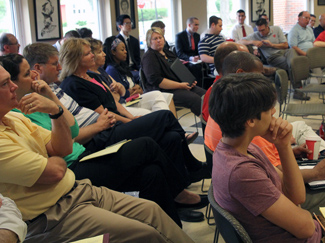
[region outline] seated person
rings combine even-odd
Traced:
[[[126,63],[134,78],[137,83],[139,82],[139,74],[141,58],[140,51],[140,45],[139,40],[131,35],[129,34],[132,30],[132,24],[131,19],[129,15],[124,14],[117,17],[116,22],[117,29],[120,31],[119,33],[116,37],[120,39],[125,45],[127,49],[127,54]],[[106,43],[107,38],[104,42]],[[106,68],[106,64],[105,67],[103,68]]]
[[[126,49],[124,43],[117,38],[113,36],[110,41],[106,40],[107,48],[106,56],[107,64],[106,73],[112,78],[124,87],[126,91],[125,95],[120,98],[125,99],[129,97],[136,94],[140,94],[142,98],[139,102],[135,104],[131,107],[125,107],[131,114],[136,115],[132,112],[136,112],[136,108],[140,108],[145,110],[147,114],[153,111],[160,110],[168,110],[170,105],[174,106],[172,99],[173,95],[169,93],[162,93],[159,91],[154,91],[143,94],[143,91],[140,85],[136,84],[131,72],[127,68],[125,65],[126,53]],[[176,113],[175,106],[173,109],[175,115]],[[90,41],[92,49],[93,49],[92,41],[91,43]],[[134,108],[131,110],[128,108]],[[96,57],[95,60],[96,63]]]
[[[116,153],[91,159],[80,163],[80,159],[91,153],[81,145],[75,142],[73,145],[73,152],[64,158],[69,168],[73,170],[77,179],[82,179],[89,178],[95,186],[103,186],[123,192],[126,191],[140,191],[140,197],[154,201],[159,204],[176,223],[181,226],[181,223],[178,217],[174,201],[181,202],[178,199],[184,200],[186,194],[188,198],[196,199],[200,203],[199,196],[183,190],[186,185],[185,181],[181,174],[177,172],[176,168],[153,140],[148,138],[136,139],[126,144]],[[44,81],[38,79],[36,71],[30,71],[29,65],[23,57],[18,55],[9,55],[1,59],[5,69],[9,70],[14,83],[18,85],[16,92],[19,101],[28,94],[33,93],[33,100],[34,107],[24,111],[27,117],[37,124],[49,130],[53,127],[45,109],[50,105],[58,105],[63,106]],[[70,126],[79,128],[71,114],[64,108],[64,115]],[[74,136],[76,141],[80,141],[78,130]],[[114,118],[110,120],[111,126],[116,122]],[[134,153],[140,154],[134,158]],[[185,205],[177,204],[180,208]],[[42,95],[36,95],[35,91]],[[49,97],[52,101],[44,97]],[[159,190],[159,195],[155,192]],[[85,130],[84,127],[79,130]],[[177,195],[173,196],[175,191]],[[188,203],[185,207],[189,207]]]
[[[196,86],[196,80],[190,87],[188,83],[180,81],[173,72],[170,67],[172,63],[177,57],[170,51],[164,49],[164,38],[163,33],[160,28],[154,27],[147,31],[146,40],[147,38],[148,51],[144,55],[142,59],[142,66],[147,82],[144,86],[146,92],[157,90],[174,94],[174,101],[176,106],[182,106],[190,109],[197,116],[199,116],[201,112],[201,96],[205,94],[205,90]]]
[[[270,81],[260,74],[245,73],[227,75],[220,79],[213,87],[209,104],[210,115],[219,125],[222,131],[222,139],[219,143],[213,156],[213,171],[212,178],[214,198],[221,207],[228,211],[243,225],[253,242],[319,242],[322,236],[321,226],[314,220],[309,212],[298,206],[305,201],[305,186],[300,172],[290,145],[292,134],[292,125],[280,118],[272,117],[275,112],[276,92]],[[273,166],[263,152],[250,141],[256,136],[261,136],[276,146],[282,163],[282,172]]]
[[[225,42],[221,44],[220,44],[216,50],[214,56],[214,64],[219,75],[217,75],[214,81],[215,82],[222,77],[223,73],[222,72],[222,65],[224,60],[227,56],[229,54],[234,51],[241,51],[249,53],[248,48],[242,44],[231,42]],[[213,84],[212,84],[207,91],[204,97],[202,109],[202,116],[205,121],[208,121],[209,113],[208,109],[209,107],[208,102],[209,104],[209,99]],[[248,66],[253,66],[251,62],[247,64],[251,64]],[[246,63],[244,60],[242,63]]]
[[[151,24],[151,28],[156,27],[156,28],[160,28],[163,33],[163,36],[165,36],[165,25],[162,21],[158,20],[156,21],[155,21]],[[168,51],[169,49],[170,51],[170,46],[167,41],[165,38],[165,40],[164,49]],[[148,46],[147,44],[145,51],[147,51]]]
[[[81,38],[92,38],[92,35],[93,33],[91,29],[84,27],[76,30],[78,31],[78,32]]]
[[[13,200],[9,199],[11,198],[3,197],[0,193],[0,242],[11,243],[23,242],[26,236],[27,232],[27,227],[26,223],[22,221],[22,216],[19,210]]]
[[[196,159],[191,153],[188,147],[185,137],[185,132],[171,112],[167,110],[160,110],[141,117],[135,117],[126,110],[122,105],[115,101],[113,97],[109,91],[101,81],[90,77],[86,72],[94,65],[94,61],[89,42],[83,39],[72,39],[66,41],[62,47],[60,53],[60,64],[62,64],[62,68],[59,79],[63,80],[60,86],[65,92],[76,100],[79,104],[95,111],[101,114],[106,108],[110,112],[114,113],[117,122],[112,129],[113,133],[109,131],[90,142],[92,147],[97,148],[97,146],[111,145],[112,139],[116,142],[125,139],[133,139],[145,136],[149,136],[155,140],[175,163],[184,163],[178,168],[186,175],[186,170],[197,173],[205,173],[204,164]],[[79,53],[85,53],[81,56]],[[121,139],[116,141],[117,137]]]
[[[109,232],[110,242],[165,242],[169,241],[180,242],[193,242],[167,215],[157,204],[146,200],[132,197],[108,189],[104,187],[94,187],[88,179],[76,181],[74,173],[68,168],[62,157],[71,153],[73,142],[69,125],[60,107],[55,104],[42,109],[49,113],[52,120],[52,130],[49,131],[32,123],[21,114],[9,110],[19,107],[25,113],[31,113],[38,106],[42,106],[42,103],[33,103],[35,94],[24,96],[18,104],[16,92],[17,87],[10,79],[10,74],[0,66],[0,100],[1,120],[0,125],[1,129],[0,182],[0,192],[5,196],[10,195],[17,205],[22,214],[23,220],[28,224],[28,234],[24,242],[28,243],[35,242],[68,242],[107,233]]]
[[[200,59],[198,52],[198,44],[200,40],[200,36],[197,32],[199,28],[199,22],[198,18],[194,17],[189,17],[186,22],[186,29],[176,35],[175,42],[175,49],[177,57],[182,60],[187,61],[191,61],[185,65],[196,78],[198,82],[198,86],[202,87],[202,73],[203,63],[198,63]]]
[[[51,45],[44,43],[34,43],[24,48],[24,55],[30,64],[32,69],[38,72],[41,78],[49,84],[53,91],[63,104],[75,117],[78,123],[80,130],[77,142],[82,143],[89,151],[97,151],[124,139],[135,139],[142,136],[149,136],[159,143],[171,157],[175,158],[175,162],[182,161],[186,163],[187,170],[190,171],[190,178],[195,178],[195,180],[199,180],[203,178],[201,172],[205,172],[201,162],[199,165],[195,159],[191,156],[184,161],[183,155],[190,155],[190,151],[186,145],[193,136],[188,136],[185,141],[181,140],[184,131],[178,122],[169,111],[159,111],[148,115],[149,119],[143,118],[139,118],[134,121],[125,124],[118,122],[111,128],[109,122],[113,113],[104,109],[101,114],[87,108],[81,106],[54,83],[58,81],[58,76],[62,66],[58,62],[58,52]],[[174,139],[178,136],[174,132],[178,133],[180,138]],[[169,138],[174,137],[173,141]],[[184,170],[183,165],[180,169]]]
[[[223,62],[222,74],[227,75],[232,73],[247,72],[251,72],[262,73],[262,65],[259,59],[252,55],[247,53],[236,52],[229,53]],[[312,152],[306,148],[305,139],[308,136],[316,136],[314,131],[302,121],[292,122],[293,128],[293,135],[292,144],[297,144],[297,146],[292,149],[297,158],[306,157],[307,153]],[[206,126],[204,144],[213,151],[214,151],[218,144],[222,136],[220,128],[216,122],[209,116]],[[273,144],[258,136],[256,136],[251,142],[260,147],[272,164],[281,170],[281,163],[278,152]],[[311,212],[319,212],[319,206],[325,206],[325,194],[322,189],[315,192],[313,192],[307,188],[306,201],[302,205],[303,208]],[[303,169],[301,171],[305,183],[325,179],[325,172],[322,168],[325,163],[325,159],[311,170]],[[322,139],[320,151],[325,150],[325,143]]]

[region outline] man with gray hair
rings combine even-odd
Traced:
[[[308,26],[310,18],[310,13],[307,11],[303,11],[298,14],[298,21],[289,32],[288,37],[288,41],[290,48],[294,49],[297,53],[299,55],[306,56],[306,53],[308,49],[313,47],[313,42],[315,41],[315,37],[312,29]],[[298,90],[298,89],[302,87],[302,84],[300,80],[299,81],[293,82],[293,87],[295,90],[294,98],[297,99],[305,100],[309,100],[310,98]],[[313,70],[313,72],[317,72],[317,70]]]
[[[0,56],[2,56],[7,55],[11,53],[14,53],[18,54],[20,46],[20,45],[17,39],[13,34],[9,33],[2,33],[0,37]]]

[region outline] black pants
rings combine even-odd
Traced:
[[[196,86],[190,90],[181,89],[169,90],[167,91],[173,93],[174,95],[173,99],[176,106],[180,106],[188,108],[198,117],[201,113],[201,97],[207,92],[204,89]]]
[[[74,172],[77,179],[89,178],[95,186],[104,186],[121,192],[132,191],[140,191],[139,197],[154,201],[181,227],[181,223],[175,207],[174,198],[186,187],[186,183],[181,174],[173,164],[168,157],[152,139],[147,137],[143,137],[124,144],[117,153],[95,158],[87,161],[74,163],[71,168]],[[86,151],[79,159],[80,159],[90,152]]]
[[[188,171],[195,171],[201,168],[202,163],[197,160],[191,153],[185,140],[185,132],[180,125],[178,121],[170,111],[166,110],[162,110],[151,113],[124,124],[119,122],[114,127],[101,132],[93,137],[93,139],[84,146],[92,152],[95,152],[124,139],[134,139],[142,137],[150,137],[158,143],[171,160],[188,184],[189,185]]]

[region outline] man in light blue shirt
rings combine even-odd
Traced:
[[[313,31],[308,25],[310,19],[310,15],[308,11],[304,11],[299,13],[298,17],[298,21],[296,25],[291,29],[288,35],[288,39],[289,45],[291,48],[295,49],[298,54],[306,56],[306,53],[308,49],[313,47],[313,42],[315,41],[315,37],[314,36]]]

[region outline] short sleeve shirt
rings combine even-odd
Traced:
[[[315,41],[315,37],[312,29],[308,26],[305,28],[302,27],[297,23],[290,31],[288,35],[288,42],[290,47],[296,46],[300,49],[305,52],[307,52],[308,49],[313,47],[313,42]]]
[[[282,43],[287,42],[282,30],[277,26],[269,26],[270,30],[267,36],[261,36],[259,32],[255,32],[246,37],[242,38],[245,40],[255,40],[259,41],[268,40],[272,43],[274,44],[278,44]],[[274,48],[264,45],[263,44],[260,48],[260,49],[265,57],[267,58],[272,55],[278,52],[280,50],[275,48]]]
[[[281,181],[279,176],[274,168],[260,149],[254,144],[249,144],[248,151],[254,158],[249,157],[240,153],[229,145],[219,142],[216,150],[213,156],[213,164],[212,181],[214,192],[214,196],[218,204],[225,209],[233,214],[236,219],[243,225],[253,242],[317,242],[321,237],[320,226],[315,222],[316,230],[313,236],[308,239],[298,239],[282,228],[265,219],[261,214],[278,200],[282,193]]]
[[[34,124],[22,115],[16,112],[9,112],[4,116],[2,120],[5,125],[0,125],[0,192],[3,196],[11,198],[17,205],[23,216],[23,220],[29,220],[34,218],[44,212],[56,203],[58,199],[67,193],[72,187],[75,181],[74,173],[67,168],[66,174],[60,182],[54,184],[48,185],[35,184],[43,172],[47,164],[47,151],[45,146],[51,140],[51,132]]]
[[[224,37],[220,35],[206,34],[204,38],[199,42],[198,47],[199,55],[200,55],[204,54],[209,56],[214,57],[215,52],[217,47],[225,41]],[[211,71],[213,71],[215,69],[214,64],[210,63],[209,66]]]

